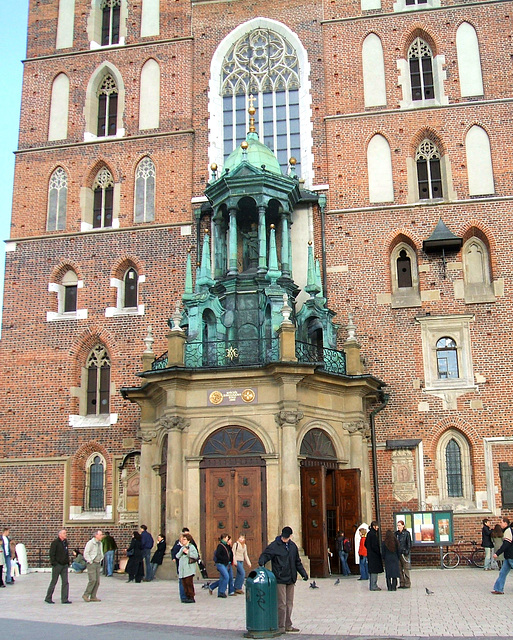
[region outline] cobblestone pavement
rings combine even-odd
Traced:
[[[367,583],[354,577],[340,578],[340,584],[335,586],[335,578],[318,580],[319,589],[310,589],[310,581],[296,583],[293,622],[301,630],[300,638],[318,638],[324,636],[353,639],[382,638],[495,638],[510,638],[513,580],[506,584],[506,595],[498,596],[490,594],[497,573],[470,568],[452,570],[420,569],[412,570],[412,589],[387,592],[383,575],[378,580],[383,592],[369,592]],[[2,634],[6,638],[57,637],[55,630],[62,626],[63,638],[70,637],[70,624],[73,629],[71,636],[77,640],[82,637],[79,627],[83,627],[83,637],[122,638],[126,640],[144,635],[152,640],[163,638],[240,638],[246,629],[245,596],[222,599],[209,595],[200,582],[196,583],[196,605],[180,604],[176,581],[156,580],[150,583],[127,583],[125,574],[102,579],[98,595],[100,603],[86,603],[81,598],[88,576],[70,573],[70,598],[74,604],[64,607],[60,604],[59,584],[54,595],[55,605],[49,605],[43,601],[51,575],[43,571],[18,577],[15,585],[0,590],[0,614]],[[48,634],[43,632],[48,622]],[[434,593],[428,596],[426,588]]]

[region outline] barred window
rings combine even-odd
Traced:
[[[103,80],[98,90],[97,96],[98,98],[98,110],[97,137],[114,136],[117,132],[118,89],[113,76],[108,74]]]
[[[412,101],[435,99],[434,86],[433,63],[433,55],[430,48],[427,43],[419,38],[417,38],[410,47],[408,53],[412,97]]]
[[[66,172],[62,167],[58,167],[52,174],[49,181],[48,204],[47,231],[57,231],[64,230],[66,226],[67,198],[68,188],[68,177]]]
[[[93,228],[98,228],[111,227],[113,218],[113,203],[114,183],[113,176],[105,166],[99,172],[93,184],[94,199],[93,210]]]
[[[434,144],[430,140],[425,139],[418,148],[415,157],[417,172],[418,187],[419,199],[434,199],[443,197],[441,166],[441,158],[440,153]]]
[[[137,166],[135,178],[135,205],[134,222],[152,222],[155,218],[155,188],[156,172],[154,164],[150,157],[146,157],[141,160]]]
[[[451,439],[448,443],[445,450],[447,483],[447,492],[449,497],[459,497],[463,496],[462,466],[461,455],[461,450],[459,445],[455,439]]]
[[[260,140],[270,148],[277,157],[283,172],[287,171],[289,157],[296,157],[296,172],[300,175],[301,146],[300,136],[299,91],[300,85],[298,56],[291,44],[281,35],[268,29],[258,28],[244,35],[230,49],[224,60],[221,77],[221,94],[223,98],[223,121],[224,159],[245,139],[249,124],[248,117],[248,99],[252,93],[257,99],[255,121]]]
[[[102,0],[101,4],[102,16],[102,27],[101,42],[102,46],[117,44],[119,43],[120,27],[120,14],[121,0]]]
[[[87,371],[87,415],[97,415],[110,413],[110,359],[106,350],[103,346],[99,345],[94,348],[89,356],[86,367]]]

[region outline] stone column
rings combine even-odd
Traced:
[[[224,237],[222,226],[223,222],[222,216],[220,211],[218,211],[214,218],[214,241],[213,245],[214,257],[214,278],[217,280],[225,275],[226,268],[226,264],[223,264],[223,253],[225,256],[225,252],[221,248],[226,241]]]
[[[178,416],[164,416],[161,420],[161,425],[168,433],[167,466],[166,511],[166,536],[169,541],[176,539],[183,526],[183,476],[184,472],[183,455],[183,434],[190,423],[183,418]]]
[[[155,511],[153,503],[155,499],[159,499],[159,494],[155,495],[155,475],[153,469],[154,464],[158,464],[157,432],[153,429],[145,429],[140,432],[141,444],[140,472],[139,511],[140,524],[146,524],[150,531],[160,527],[160,522],[153,522],[153,515]]]
[[[303,417],[303,413],[296,410],[282,410],[275,415],[276,423],[282,428],[281,455],[281,526],[290,526],[297,535],[301,531],[301,506],[300,483],[300,475],[297,454],[297,426]],[[297,537],[295,542],[300,543]]]
[[[236,209],[232,207],[229,210],[229,268],[228,275],[237,275],[237,232]]]
[[[262,204],[257,207],[259,219],[258,228],[259,250],[259,256],[258,273],[267,273],[267,246],[266,223],[266,207]]]
[[[289,216],[288,212],[283,212],[281,218],[282,225],[281,230],[281,266],[282,274],[287,277],[291,277],[290,252],[289,238],[290,234],[289,225]]]

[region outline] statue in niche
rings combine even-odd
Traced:
[[[242,240],[242,253],[243,271],[247,271],[250,269],[258,269],[259,251],[258,231],[256,223],[252,223],[249,231],[245,232],[241,230]]]

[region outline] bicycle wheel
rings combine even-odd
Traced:
[[[448,551],[443,556],[442,561],[444,568],[455,568],[459,565],[460,559],[459,555],[453,551]]]
[[[472,552],[471,557],[471,561],[473,565],[479,568],[483,568],[484,567],[485,557],[485,552],[484,548],[477,548]]]

